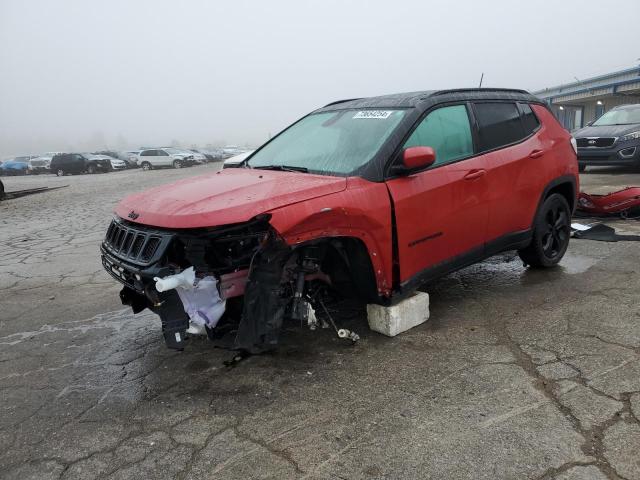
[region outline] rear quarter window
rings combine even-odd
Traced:
[[[528,136],[537,130],[540,125],[539,121],[531,108],[529,104],[524,103],[520,103],[519,106],[520,106],[522,122],[524,130],[525,136]]]
[[[518,142],[530,134],[525,134],[518,107],[515,103],[505,102],[497,103],[484,102],[474,104],[474,109],[479,128],[479,147],[480,151],[485,151],[497,149]]]

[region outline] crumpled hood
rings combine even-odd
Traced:
[[[291,204],[344,190],[346,186],[346,178],[289,172],[239,168],[222,170],[218,172],[186,179],[126,197],[116,208],[115,213],[123,219],[147,225],[168,228],[194,228],[218,226],[248,221],[259,214]]]
[[[640,130],[640,124],[633,124],[629,125],[622,125],[600,126],[588,126],[575,131],[572,134],[575,138],[592,137],[619,137],[632,132]]]

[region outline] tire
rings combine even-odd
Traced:
[[[182,168],[182,162],[179,160],[174,160],[173,163],[173,168],[180,169],[178,168]]]
[[[87,168],[87,173],[91,174],[95,174],[96,172],[96,168],[95,166],[90,164]]]
[[[517,252],[524,263],[533,267],[542,267],[546,268],[556,266],[564,255],[568,247],[570,235],[571,211],[565,198],[559,194],[551,194],[544,202],[536,214],[532,242],[526,247]]]
[[[59,177],[61,177],[65,175],[65,174],[64,170],[60,169],[59,168],[56,172],[56,175]]]
[[[579,172],[582,173],[586,171],[587,166],[583,164],[579,164],[578,167]]]
[[[151,164],[148,162],[142,162],[141,165],[142,170],[147,171],[151,170],[152,168]]]

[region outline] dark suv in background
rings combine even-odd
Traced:
[[[573,135],[577,142],[579,169],[583,172],[588,165],[611,166],[633,166],[640,167],[640,104],[633,104],[614,107],[588,126],[574,132]]]
[[[111,170],[111,165],[109,159],[90,159],[82,154],[76,153],[64,153],[53,156],[50,167],[52,172],[59,176],[70,174],[90,173],[91,174],[99,172],[107,172]]]

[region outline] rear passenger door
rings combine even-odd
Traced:
[[[85,168],[85,159],[82,155],[78,154],[72,154],[70,158],[69,170],[75,173],[80,173],[84,172]]]
[[[158,165],[161,166],[170,166],[172,165],[173,157],[171,157],[168,153],[163,150],[156,150],[156,157],[155,157]]]
[[[531,217],[524,213],[530,211],[531,202],[538,202],[540,194],[539,186],[543,181],[545,171],[540,164],[544,151],[535,133],[541,127],[538,120],[528,104],[514,102],[485,101],[472,103],[478,131],[478,148],[486,162],[489,191],[489,218],[487,230],[487,242],[515,239],[518,233],[524,234],[531,226]]]
[[[488,215],[487,195],[488,188],[485,176],[485,160],[481,157],[474,156],[474,147],[468,107],[465,103],[439,107],[430,111],[417,126],[403,147],[428,146],[434,149],[436,156],[434,164],[426,170],[411,175],[388,179],[386,183],[393,201],[396,222],[398,254],[400,266],[400,280],[403,284],[421,273],[436,272],[438,268],[464,262],[467,253],[478,256],[483,254]]]

